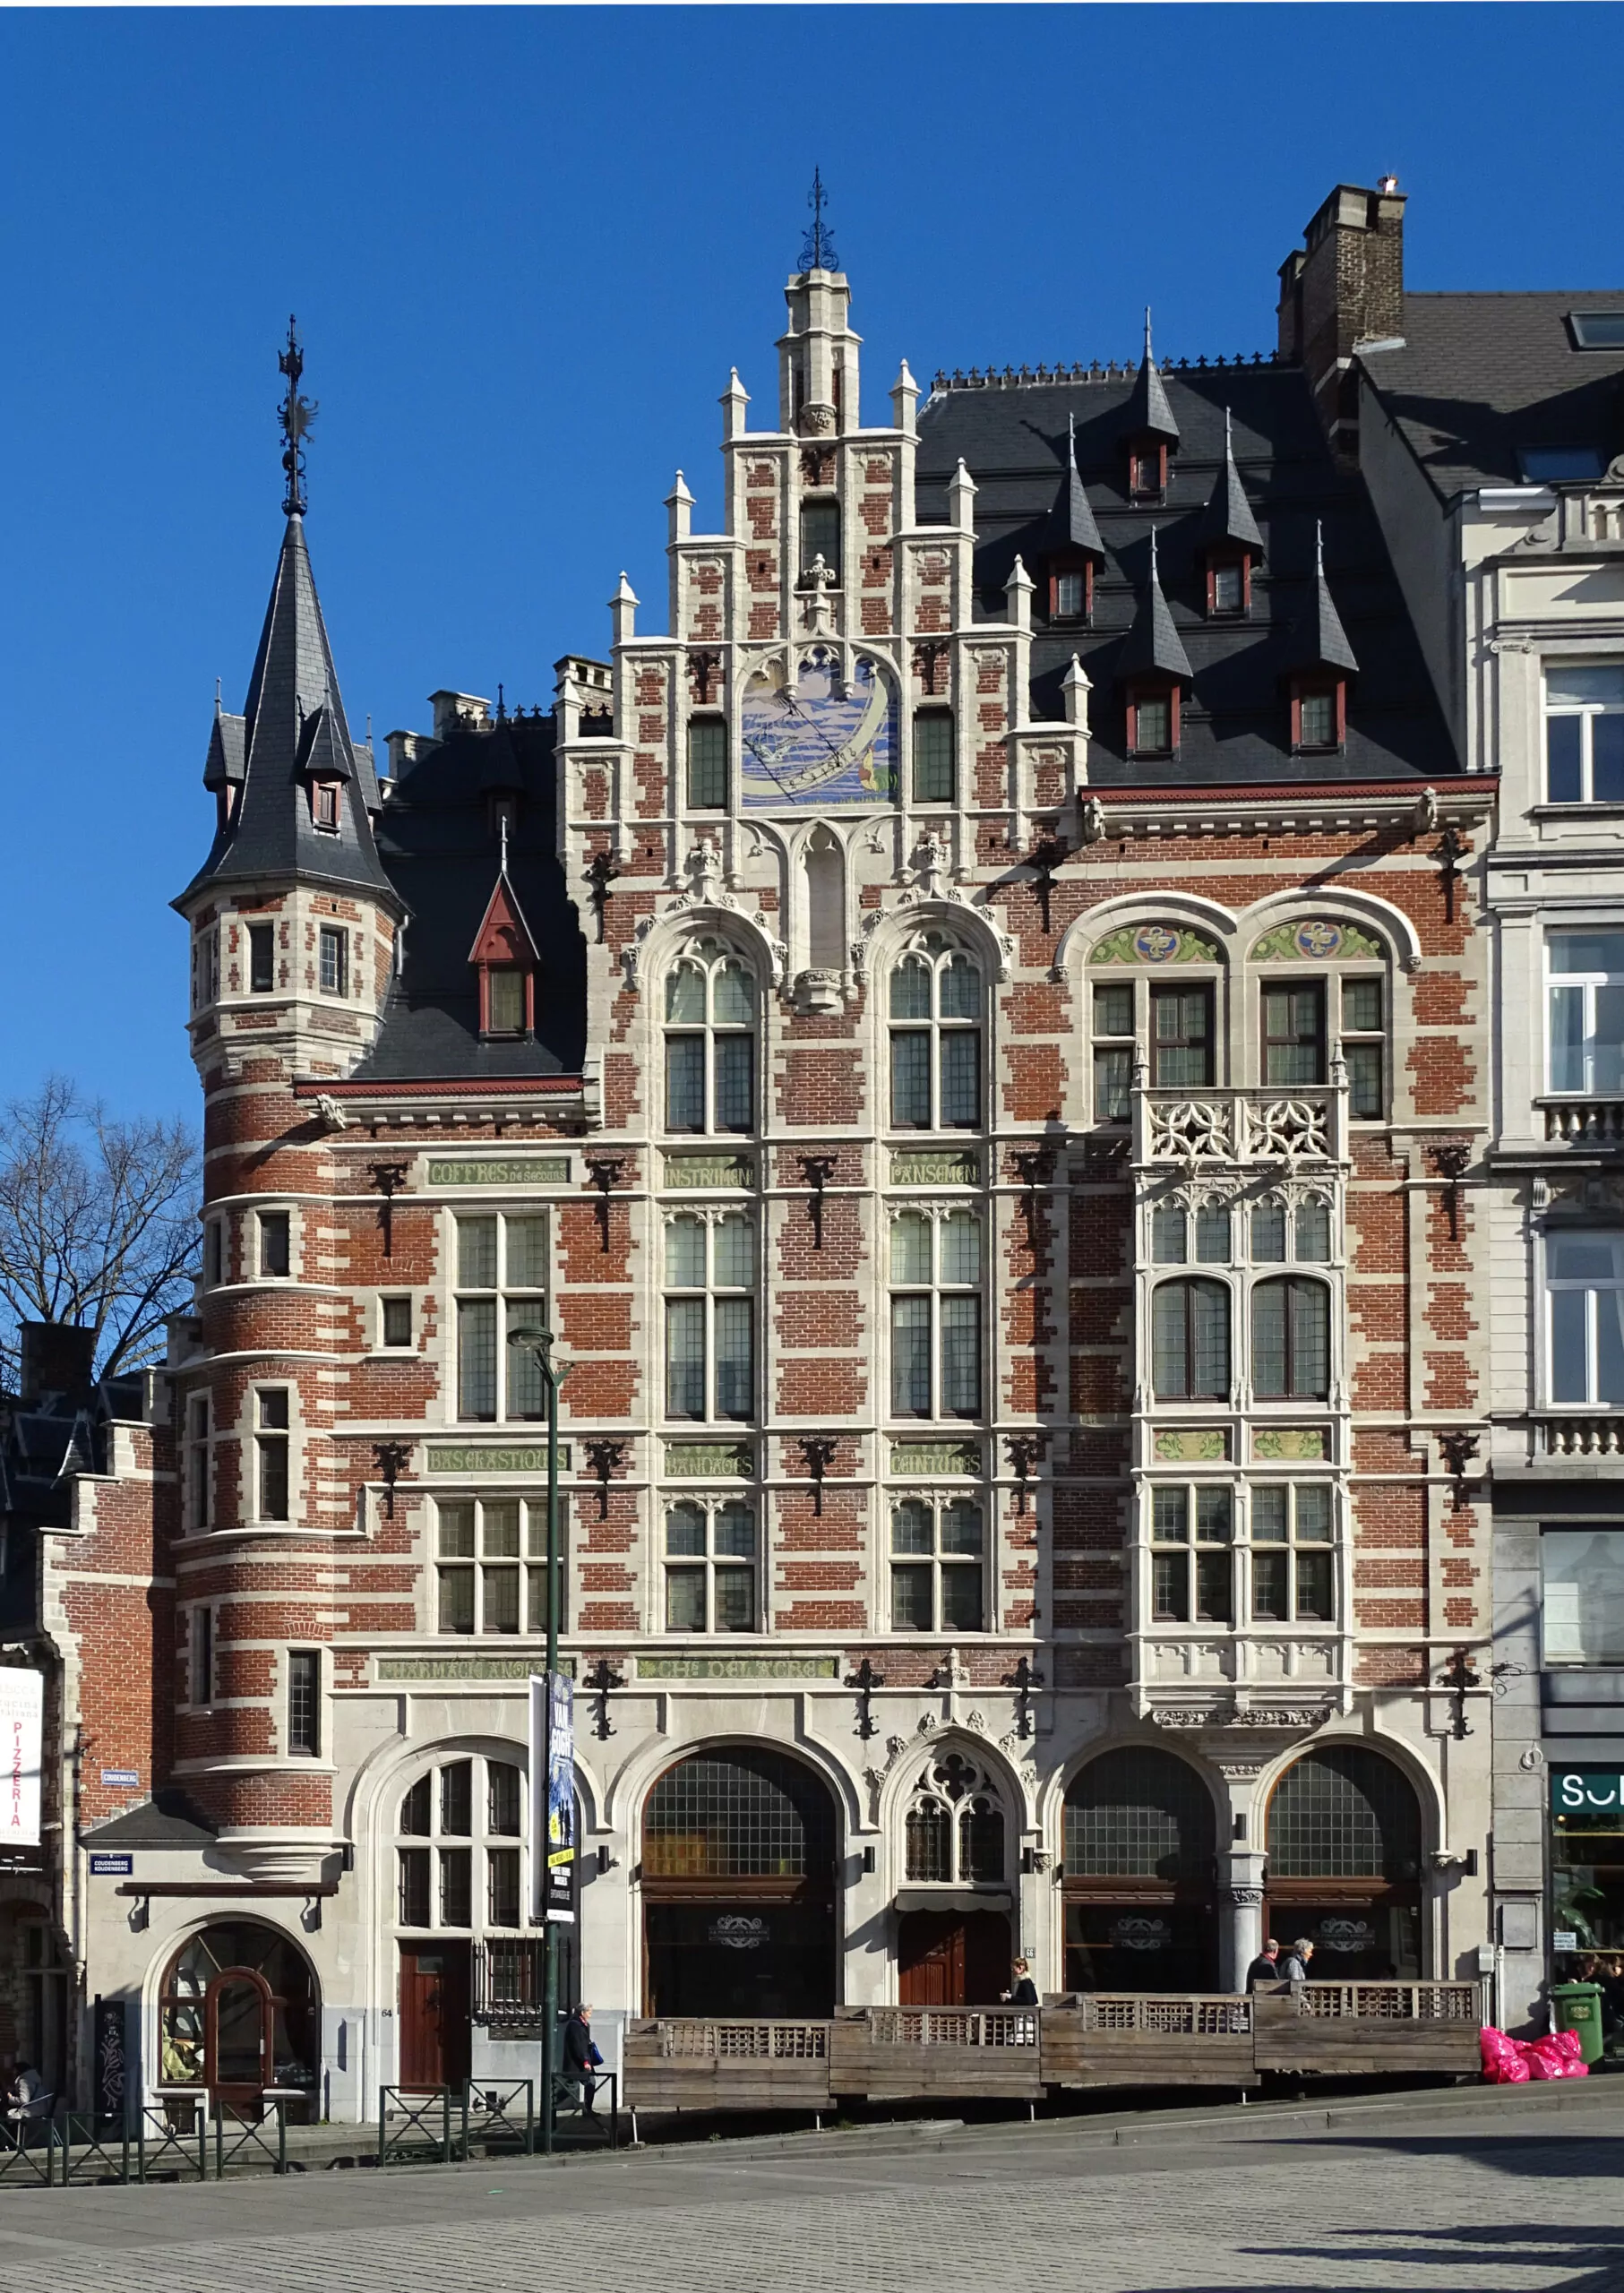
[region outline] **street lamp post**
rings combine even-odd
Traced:
[[[545,1389],[546,1410],[546,1649],[547,1701],[550,1713],[552,1677],[557,1669],[559,1609],[558,1394],[568,1369],[555,1370],[552,1359],[553,1334],[538,1325],[521,1325],[508,1332],[508,1344],[528,1352],[535,1361]],[[541,2128],[543,2154],[552,2155],[554,2145],[554,2076],[557,2007],[557,1969],[555,1922],[546,1915],[547,1836],[544,1823],[539,1838],[532,1837],[531,1854],[543,1858],[541,1888],[543,1900],[544,1988],[543,2079]]]

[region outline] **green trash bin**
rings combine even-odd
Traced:
[[[1572,2031],[1579,2035],[1583,2057],[1589,2065],[1602,2059],[1603,2049],[1600,1986],[1593,1981],[1575,1981],[1551,1986],[1554,2030],[1559,2032]]]

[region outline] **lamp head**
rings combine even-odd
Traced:
[[[540,1326],[532,1324],[515,1327],[507,1333],[507,1343],[511,1345],[520,1345],[528,1347],[550,1347],[553,1342],[552,1332]]]

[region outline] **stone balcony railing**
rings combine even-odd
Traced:
[[[1542,1105],[1545,1140],[1584,1146],[1624,1146],[1624,1098],[1545,1100]]]
[[[1609,1456],[1624,1456],[1624,1411],[1581,1414],[1543,1415],[1535,1421],[1535,1447],[1539,1453],[1550,1457],[1579,1459]]]
[[[1136,1079],[1133,1099],[1133,1156],[1136,1166],[1170,1168],[1224,1164],[1259,1168],[1339,1165],[1347,1160],[1347,1093],[1345,1082],[1287,1091],[1280,1088],[1180,1090],[1151,1089]]]

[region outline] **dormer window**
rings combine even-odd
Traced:
[[[801,580],[803,584],[816,558],[821,555],[826,571],[826,587],[840,586],[842,563],[841,510],[838,500],[832,497],[808,496],[802,502],[800,525]]]
[[[486,965],[482,971],[483,991],[482,1033],[487,1035],[520,1035],[529,1033],[532,1023],[532,974],[515,965]]]
[[[1180,687],[1176,683],[1135,684],[1129,688],[1127,702],[1127,746],[1129,754],[1138,757],[1172,756],[1177,750],[1180,729]]]
[[[312,783],[312,807],[314,824],[320,829],[336,833],[339,826],[339,789],[337,781],[319,780]]]
[[[1049,618],[1052,623],[1084,624],[1092,617],[1093,562],[1080,556],[1074,560],[1050,560]]]
[[[1130,497],[1137,501],[1160,500],[1165,490],[1167,475],[1167,446],[1165,441],[1152,436],[1132,442],[1129,451],[1129,490]]]
[[[1341,749],[1345,738],[1345,681],[1339,679],[1297,679],[1293,683],[1292,694],[1292,746],[1298,752],[1329,752]]]
[[[1207,572],[1207,611],[1209,618],[1241,618],[1250,610],[1251,560],[1250,552],[1242,550],[1231,554],[1216,554],[1208,558]]]
[[[491,833],[499,839],[504,828],[511,836],[516,826],[517,799],[512,794],[500,793],[492,795],[489,801],[489,821]]]

